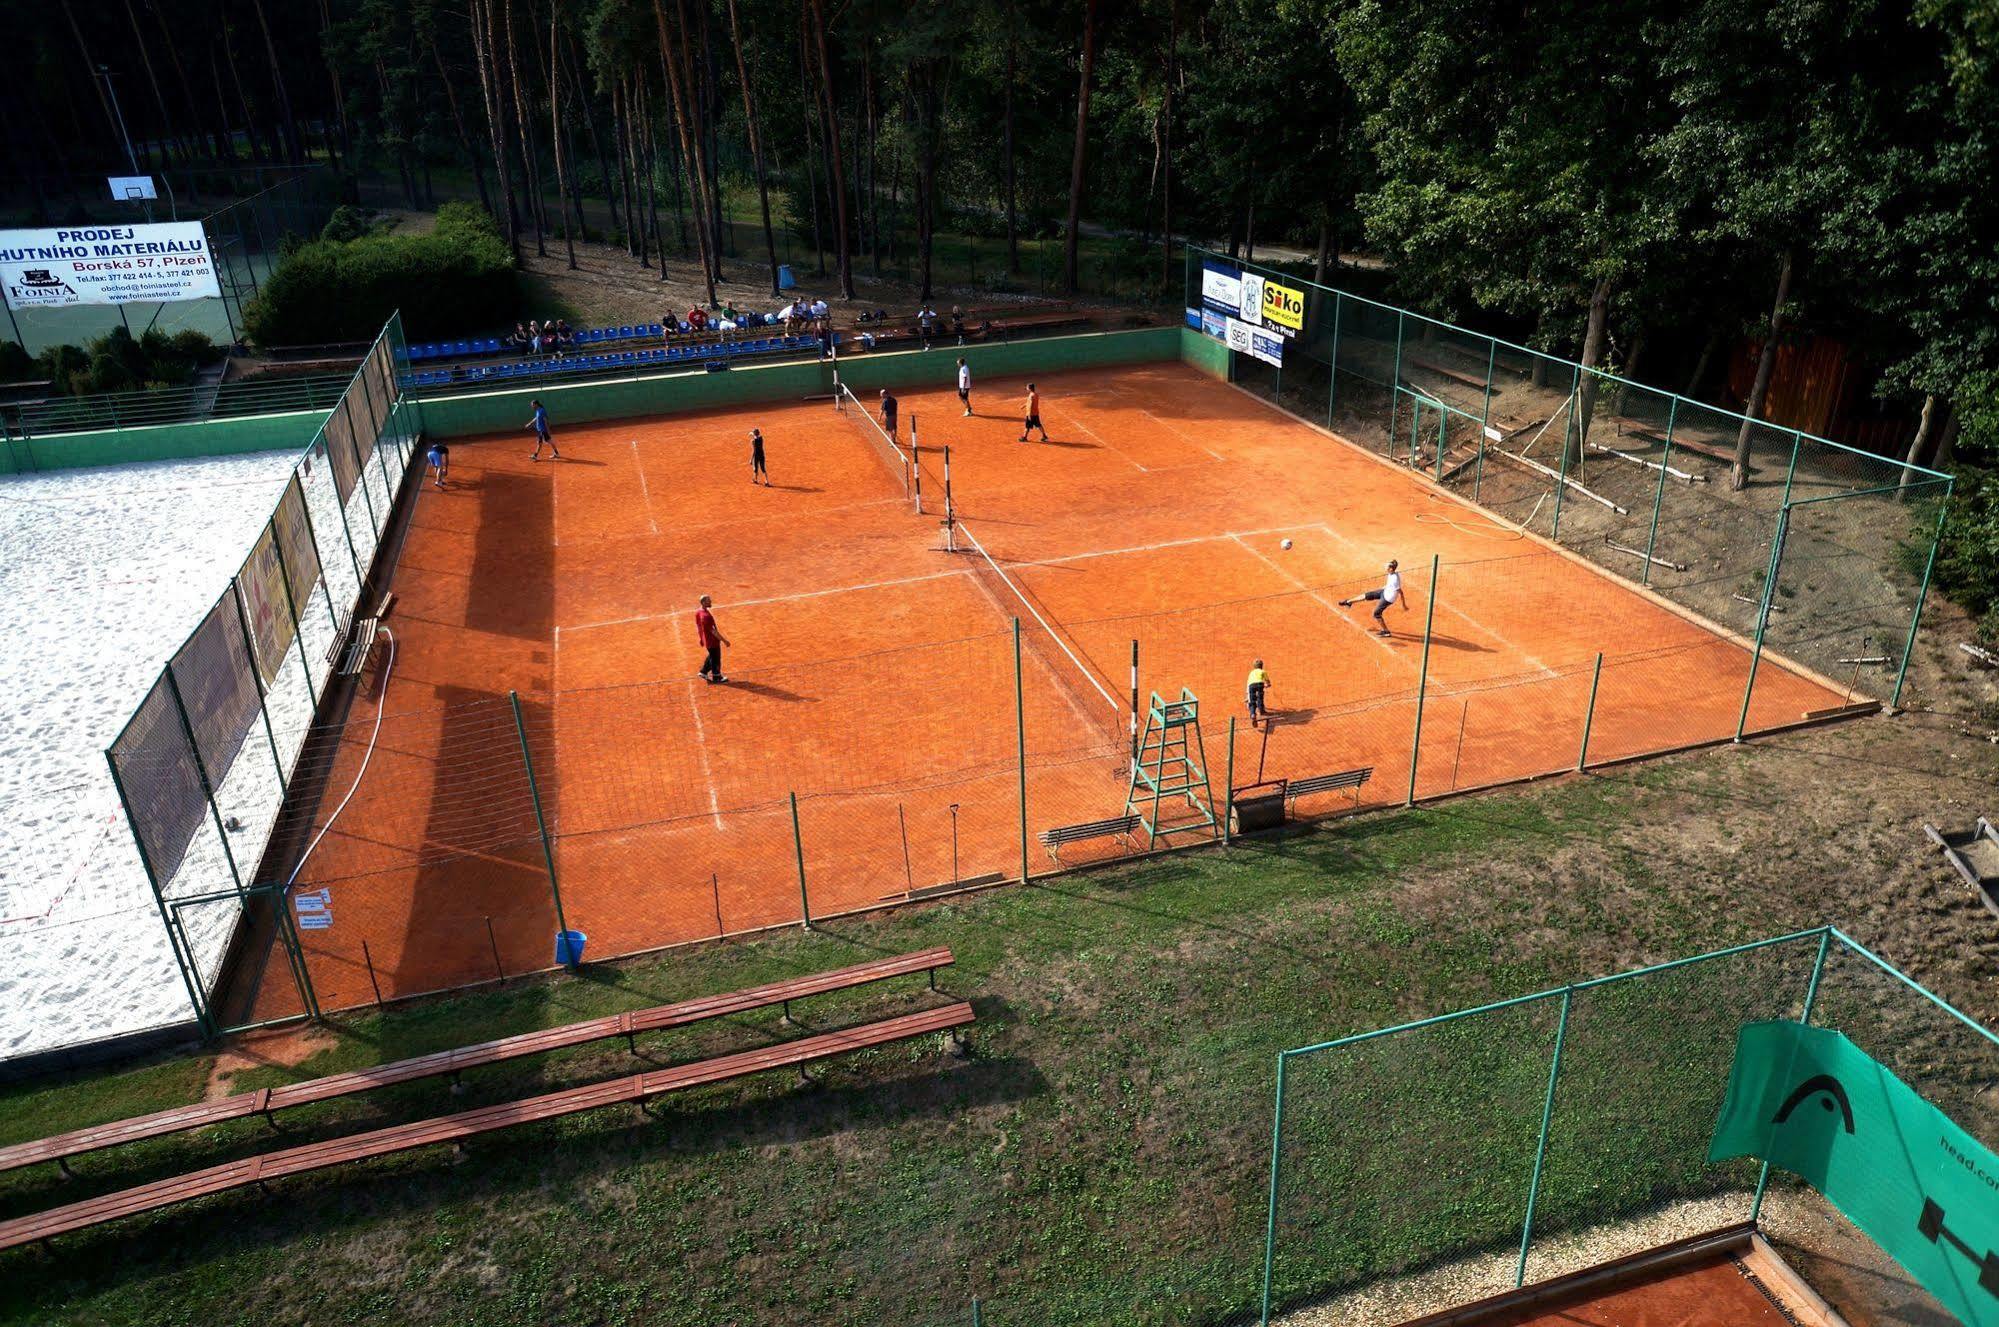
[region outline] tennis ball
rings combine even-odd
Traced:
[[[1280,548],[1289,551],[1292,547],[1292,540],[1288,538],[1281,540]]]

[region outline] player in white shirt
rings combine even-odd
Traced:
[[[965,359],[960,357],[957,362],[957,391],[963,406],[963,417],[971,417],[974,413],[970,405],[969,397],[971,386],[971,375]]]
[[[1405,612],[1409,611],[1409,605],[1402,592],[1402,584],[1397,561],[1391,559],[1386,566],[1386,574],[1382,588],[1368,591],[1358,600],[1348,599],[1340,601],[1340,607],[1348,607],[1356,602],[1375,601],[1376,605],[1373,613],[1378,629],[1378,634],[1385,637],[1392,634],[1385,620],[1384,614],[1390,605],[1400,603]]]

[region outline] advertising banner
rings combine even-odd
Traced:
[[[87,305],[113,305],[136,301],[159,302],[220,297],[216,271],[201,222],[191,222],[0,231],[0,283],[9,307],[19,310]]]
[[[1226,325],[1225,340],[1231,349],[1280,368],[1282,363],[1283,340],[1237,319],[1228,319]]]
[[[286,593],[284,570],[279,554],[274,524],[268,524],[262,536],[256,542],[237,579],[237,588],[253,645],[259,674],[268,688],[282,665],[296,633]]]
[[[1222,315],[1209,310],[1202,310],[1200,329],[1207,335],[1219,341],[1227,341],[1227,319]]]
[[[1241,278],[1239,306],[1236,313],[1240,320],[1252,326],[1260,325],[1262,320],[1263,291],[1266,283],[1264,277],[1246,273]]]
[[[1213,260],[1206,260],[1203,265],[1202,282],[1202,300],[1205,307],[1226,316],[1239,315],[1242,301],[1242,280],[1238,270]]]
[[[1262,323],[1281,335],[1289,338],[1302,330],[1305,307],[1305,292],[1266,279],[1261,283],[1260,302],[1260,315]]]

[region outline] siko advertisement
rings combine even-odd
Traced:
[[[216,298],[221,296],[215,268],[201,222],[187,222],[0,231],[0,282],[8,306],[14,310]]]

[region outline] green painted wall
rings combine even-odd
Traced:
[[[25,438],[10,435],[0,443],[0,474],[215,456],[274,450],[298,451],[310,444],[328,411],[299,411],[215,420]]]
[[[832,366],[824,361],[756,366],[715,373],[685,373],[638,379],[538,385],[476,394],[424,398],[421,415],[428,436],[452,438],[518,430],[526,426],[532,399],[541,399],[558,425],[687,412],[832,394]],[[841,380],[855,390],[955,383],[955,360],[962,355],[977,378],[1170,360],[1183,354],[1178,327],[1159,327],[963,347],[940,345],[930,349],[862,355],[840,361]]]
[[[1178,329],[1179,335],[1178,357],[1184,362],[1225,382],[1229,374],[1229,351],[1226,345],[1210,337],[1183,326]]]

